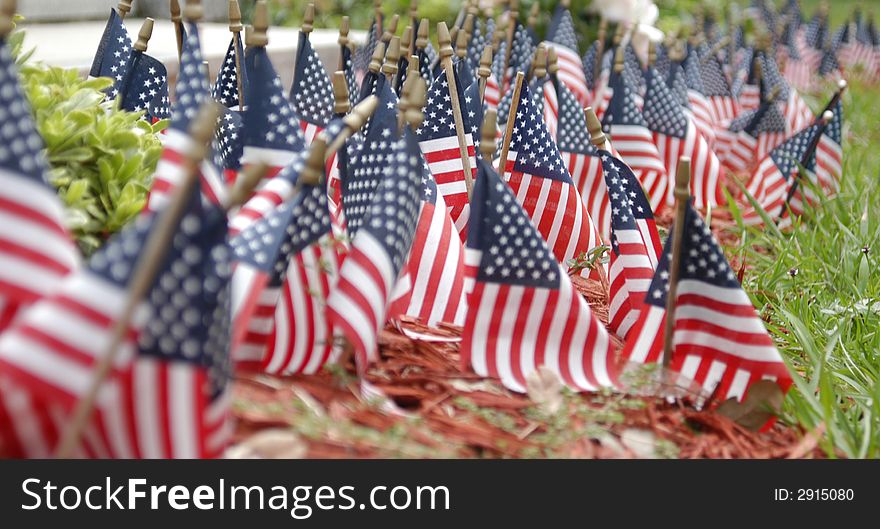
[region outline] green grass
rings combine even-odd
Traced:
[[[845,100],[844,174],[840,193],[822,204],[789,233],[752,229],[743,232],[740,247],[731,250],[734,254],[744,256],[750,266],[743,285],[764,317],[769,319],[768,327],[796,379],[796,384],[786,400],[783,420],[813,431],[823,424],[823,447],[832,455],[860,458],[880,458],[880,269],[880,191],[878,182],[880,129],[875,122],[878,88],[853,82]],[[813,107],[817,108],[824,103],[813,99]]]

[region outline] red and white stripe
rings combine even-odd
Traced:
[[[736,117],[739,112],[739,108],[736,99],[730,96],[710,96],[708,99],[711,106],[715,124],[720,122],[729,121]]]
[[[758,146],[758,140],[750,135],[742,131],[734,132],[726,129],[718,130],[716,138],[716,146],[715,150],[719,159],[724,167],[735,173],[744,173],[748,172],[755,161],[755,156]]]
[[[551,42],[545,40],[545,45],[552,48],[556,51],[558,59],[557,63],[559,68],[556,75],[560,81],[564,83],[575,96],[581,105],[585,107],[589,105],[590,99],[582,61],[577,52],[565,46]]]
[[[643,310],[645,296],[649,290],[656,266],[649,257],[649,252],[655,252],[652,241],[646,241],[638,230],[615,230],[619,255],[614,251],[610,251],[609,286],[609,326],[618,336],[625,338]]]
[[[839,183],[842,173],[842,162],[843,156],[842,147],[828,136],[823,133],[817,145],[815,171],[820,184],[827,192],[836,192],[839,188]]]
[[[189,134],[175,129],[168,129],[163,136],[163,151],[157,166],[143,212],[151,213],[161,210],[168,203],[176,188],[187,177],[187,159],[185,153],[191,152],[194,143]],[[203,198],[209,204],[223,204],[227,199],[226,176],[214,166],[213,162],[205,159],[199,166],[200,187]]]
[[[543,87],[543,115],[544,121],[552,138],[557,138],[558,118],[559,109],[558,96],[555,86],[551,81],[547,81]]]
[[[336,330],[341,331],[353,346],[358,364],[361,369],[365,369],[367,362],[376,358],[378,333],[384,323],[387,304],[397,279],[391,259],[381,243],[367,230],[361,229],[353,241],[351,250],[341,267],[339,280],[336,288],[331,292],[327,304],[329,322]]]
[[[250,199],[230,218],[230,234],[235,235],[239,233],[253,222],[261,218],[285,201],[292,197],[294,192],[294,185],[289,180],[276,177],[286,166],[303,155],[303,154],[290,151],[260,148],[245,146],[242,158],[242,166],[258,163],[266,163],[269,168],[267,175]]]
[[[534,224],[560,263],[565,263],[580,256],[601,244],[602,240],[585,206],[577,189],[572,185],[554,179],[537,177],[514,170],[517,152],[510,149],[503,179],[509,184],[516,196],[519,203],[528,214]],[[585,269],[581,273],[582,277],[602,278],[600,269]]]
[[[302,132],[307,146],[310,146],[314,139],[324,128],[317,125],[309,122],[305,120],[300,120],[300,128]]]
[[[688,89],[688,100],[694,121],[699,129],[704,132],[704,137],[709,138],[705,131],[710,130],[713,137],[716,130],[723,127],[719,122],[715,120],[713,107],[709,101],[705,96],[694,90]]]
[[[602,387],[615,387],[614,370],[614,358],[608,333],[592,313],[586,301],[574,288],[561,266],[556,270],[560,277],[559,289],[533,288],[476,281],[468,300],[468,310],[464,328],[461,349],[462,363],[470,366],[478,375],[500,379],[504,386],[514,391],[526,392],[526,378],[542,366],[554,371],[568,387],[581,391],[592,391]],[[467,262],[479,263],[481,252],[467,249]]]
[[[439,192],[444,199],[449,213],[462,240],[466,240],[467,226],[470,213],[470,208],[464,170],[457,136],[453,135],[448,137],[422,141],[419,144],[434,178]],[[466,133],[465,137],[467,144],[472,180],[476,175],[476,162],[474,142],[471,133]]]
[[[772,217],[778,214],[785,202],[789,188],[786,178],[780,171],[770,156],[768,154],[761,162],[752,174],[747,186],[747,190],[761,207]],[[749,205],[743,213],[743,221],[747,224],[759,224],[764,221],[754,209]]]
[[[621,125],[613,124],[610,130],[611,140],[622,159],[633,171],[636,177],[645,189],[650,203],[655,213],[659,212],[665,204],[667,192],[668,178],[665,165],[655,145],[651,132],[645,126],[631,125]]]
[[[744,84],[741,89],[738,101],[740,109],[743,112],[757,109],[760,105],[761,101],[760,87],[758,85],[750,84]]]
[[[815,82],[813,71],[817,71],[810,66],[807,62],[801,59],[790,59],[785,62],[782,74],[790,84],[798,90],[807,91],[813,89]]]
[[[484,95],[483,103],[487,109],[492,109],[497,110],[501,97],[500,87],[497,79],[493,73],[487,79]]]
[[[717,400],[722,401],[732,398],[742,401],[750,385],[761,380],[773,380],[785,391],[792,381],[785,365],[747,295],[739,288],[724,288],[694,280],[680,280],[677,290],[673,343],[675,347],[670,366],[672,370],[695,382],[708,394],[715,393]],[[624,348],[623,357],[633,363],[659,363],[663,352],[666,309],[651,305],[641,316]]]
[[[578,191],[589,215],[595,224],[601,240],[606,241],[610,240],[610,208],[601,160],[598,156],[592,156],[584,154],[571,153],[560,151],[561,156]]]
[[[441,197],[434,203],[423,201],[410,255],[406,267],[411,283],[406,314],[418,318],[428,326],[441,321],[461,325],[464,321],[466,306],[464,291],[464,248]]]
[[[680,157],[685,156],[691,159],[691,168],[690,189],[697,208],[716,207],[725,201],[722,189],[722,183],[723,175],[720,161],[704,139],[697,131],[692,121],[688,120],[686,137],[682,139],[653,132],[653,138],[659,154],[664,162],[667,174],[676,174]],[[674,202],[673,186],[667,185],[666,205],[672,206]]]
[[[789,91],[789,96],[783,111],[787,127],[787,137],[790,137],[812,124],[815,118],[813,113],[809,106],[799,94],[796,89],[792,87]]]
[[[78,268],[80,259],[78,250],[64,226],[64,209],[54,191],[45,185],[0,168],[0,331],[10,322],[19,308],[34,302],[52,292],[60,283],[63,277]]]

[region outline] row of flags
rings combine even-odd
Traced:
[[[186,21],[174,102],[168,102],[166,71],[132,42],[122,18],[112,9],[91,73],[116,79],[108,96],[151,120],[171,118],[144,214],[83,263],[63,227],[63,209],[47,180],[42,148],[5,44],[0,47],[0,89],[7,112],[0,131],[17,130],[0,150],[0,215],[9,220],[0,227],[0,296],[0,452],[23,456],[51,456],[74,408],[91,384],[148,236],[189,171],[186,154],[196,142],[189,132],[199,109],[212,99],[223,106],[213,140],[157,278],[129,323],[119,354],[79,439],[76,455],[92,457],[217,457],[229,440],[230,379],[238,371],[310,375],[351,355],[360,373],[379,357],[378,335],[386,323],[407,314],[431,326],[443,322],[462,326],[461,367],[498,380],[513,391],[524,391],[530,374],[546,366],[574,390],[623,389],[622,365],[656,363],[662,354],[668,308],[674,306],[672,369],[697,382],[707,396],[743,399],[752,383],[769,378],[785,391],[792,382],[785,365],[700,212],[723,205],[729,178],[747,178],[746,188],[773,219],[802,213],[818,188],[832,194],[842,173],[842,86],[816,119],[770,47],[757,48],[739,39],[732,48],[717,46],[721,27],[706,25],[704,38],[655,49],[644,65],[627,38],[593,42],[582,61],[571,11],[558,4],[543,42],[510,11],[484,20],[473,2],[465,3],[458,28],[469,40],[451,68],[444,66],[448,42],[436,51],[427,37],[430,24],[413,13],[402,44],[377,10],[366,45],[352,52],[345,23],[340,39],[341,95],[310,43],[308,28],[300,33],[293,84],[285,91],[265,47],[266,4],[258,1],[249,39],[233,33],[222,68],[212,84],[205,71],[197,20]],[[673,206],[674,176],[681,158],[690,159],[690,200],[686,205],[680,260],[672,256],[672,236],[662,245],[654,216]],[[576,274],[608,286],[609,321],[600,321],[576,288]],[[240,172],[258,169],[267,175],[240,207],[231,200]],[[400,109],[417,101],[420,85],[426,98],[418,121]],[[672,262],[679,264],[676,304],[667,303]],[[605,244],[609,263],[575,266]],[[764,217],[744,206],[746,221],[761,222]],[[383,52],[403,48],[412,55],[396,58]],[[363,108],[371,109],[354,127],[351,119]],[[615,351],[613,334],[625,342],[622,353]]]

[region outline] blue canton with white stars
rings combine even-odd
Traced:
[[[564,152],[594,156],[598,156],[598,149],[592,144],[583,111],[579,101],[565,84],[557,80],[555,87],[557,92],[558,106],[557,142],[560,151]]]
[[[509,185],[505,183],[485,160],[478,160],[478,175],[475,181],[471,205],[471,219],[467,242],[468,247],[483,252],[476,278],[480,281],[540,288],[558,289],[560,284],[559,266],[554,255],[531,221],[527,213],[522,209]]]
[[[424,110],[424,121],[416,131],[419,141],[424,141],[452,136],[456,136],[455,122],[451,96],[445,71],[435,79],[430,88]],[[463,108],[462,111],[465,130],[469,130],[470,126]],[[459,94],[459,101],[465,101],[460,82],[457,86]]]
[[[106,90],[111,99],[117,97],[122,81],[124,80],[132,50],[132,42],[123,21],[114,8],[111,12],[89,74],[92,77],[107,77],[113,80],[114,84]]]
[[[573,185],[570,175],[562,159],[556,144],[543,120],[543,116],[534,103],[528,87],[523,86],[512,133],[509,149],[517,153],[516,159],[513,170],[535,176],[552,179]]]
[[[247,77],[245,73],[243,61],[244,57],[244,51],[241,42],[240,36],[236,34],[231,40],[222,65],[217,75],[212,91],[212,97],[221,104],[228,108],[240,106],[238,87],[238,72],[236,66],[236,48],[238,49],[241,62],[242,72],[242,81],[243,91],[247,91]]]
[[[603,150],[600,155],[602,161],[604,178],[608,189],[609,203],[611,208],[612,250],[619,256],[619,246],[616,235],[616,230],[638,230],[636,219],[653,219],[652,210],[639,182],[628,166],[608,152]]]
[[[324,128],[333,115],[334,97],[329,77],[324,66],[309,40],[308,34],[300,32],[296,63],[293,82],[289,97],[300,119]]]
[[[159,119],[166,119],[170,117],[170,101],[168,91],[167,71],[164,65],[158,60],[144,53],[135,50],[131,55],[126,75],[120,86],[121,107],[125,110],[145,112],[144,118],[148,120]]]
[[[301,131],[299,120],[290,102],[285,98],[281,81],[278,77],[265,48],[260,47],[248,50],[246,58],[249,82],[246,99],[247,105],[244,116],[244,140],[246,146],[274,149],[297,152],[305,149],[305,140]]]
[[[770,156],[774,163],[786,180],[790,179],[793,173],[797,168],[819,131],[819,126],[812,125],[781,144],[771,151]],[[805,166],[810,166],[811,160],[806,160]],[[811,158],[815,156],[815,152],[812,152]]]
[[[603,127],[606,133],[610,131],[610,125],[628,125],[648,127],[641,112],[636,104],[634,90],[625,75],[613,73],[609,83],[613,93],[602,121]]]
[[[682,63],[685,73],[685,79],[688,89],[693,90],[701,94],[705,94],[702,78],[700,63],[700,60],[695,50],[692,47]]]
[[[241,159],[244,147],[243,138],[243,120],[241,112],[224,108],[215,131],[213,147],[215,166],[227,170],[239,170],[241,166]]]
[[[560,4],[557,7],[550,25],[547,32],[547,40],[565,47],[574,51],[578,51],[578,43],[573,21],[572,16],[569,10]]]
[[[648,128],[654,132],[668,136],[682,139],[686,137],[688,129],[688,120],[682,108],[656,70],[652,70],[645,97],[643,116]]]
[[[184,132],[189,130],[191,121],[196,117],[203,103],[210,99],[209,93],[210,88],[204,69],[198,29],[193,23],[187,29],[187,34],[183,47],[180,62],[180,72],[177,80],[176,93],[176,100],[173,110],[171,128]]]

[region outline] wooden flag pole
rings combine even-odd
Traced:
[[[501,156],[499,160],[498,173],[503,177],[505,173],[511,138],[516,120],[516,115],[518,111],[518,106],[524,79],[524,72],[517,72],[514,84],[514,89],[504,135],[502,139],[502,145]]]
[[[241,42],[241,32],[243,28],[240,6],[238,0],[229,0],[228,9],[229,29],[233,36],[233,45],[236,77],[239,105],[239,109],[244,109],[245,103],[243,84],[242,57],[239,42]]]
[[[675,202],[675,213],[672,238],[672,255],[670,260],[666,308],[663,361],[663,367],[669,367],[674,349],[674,333],[677,286],[680,274],[682,243],[686,213],[690,194],[689,187],[691,160],[687,157],[680,157],[678,165],[674,192]]]
[[[424,117],[423,109],[425,104],[427,93],[427,85],[424,79],[419,76],[414,77],[407,96],[407,100],[404,106],[400,108],[400,113],[403,115],[405,123],[409,125],[412,130],[418,129],[422,124]]]
[[[491,45],[486,45],[481,56],[480,63],[477,73],[479,80],[479,94],[481,103],[485,100],[485,92],[488,80],[491,75],[491,68],[493,57],[493,50]]]
[[[587,107],[584,111],[586,121],[588,130],[591,136],[591,143],[598,148],[612,153],[612,147],[609,139],[602,129],[601,123],[592,107]]]
[[[597,51],[593,68],[593,82],[595,87],[596,83],[601,72],[602,59],[605,51],[605,41],[607,37],[607,27],[608,23],[606,19],[603,17],[600,22],[597,40]]]
[[[385,74],[387,82],[392,85],[398,72],[400,56],[400,37],[394,35],[390,40],[387,48],[382,67],[382,73]]]
[[[400,41],[399,66],[401,61],[405,59],[407,63],[407,73],[409,70],[412,55],[413,39],[413,29],[411,25],[407,25],[404,30]],[[400,76],[399,72],[394,79],[392,86],[393,90],[399,92],[403,87],[399,85]]]
[[[265,47],[268,43],[267,31],[269,26],[268,9],[266,0],[258,0],[255,6],[252,21],[252,26],[249,28],[251,32],[246,32],[246,44],[250,47]]]
[[[375,74],[379,74],[384,60],[385,52],[385,46],[382,42],[378,42],[371,57],[371,60],[368,66],[369,71]]]
[[[347,139],[360,130],[377,109],[379,101],[378,97],[374,95],[370,95],[355,106],[343,119],[345,128],[333,141],[329,143],[327,150],[329,156],[338,151],[344,144]],[[326,133],[322,131],[319,136]]]
[[[531,71],[531,75],[533,79],[541,79],[547,75],[548,51],[544,43],[541,43],[536,49],[534,58],[532,62]]]
[[[494,109],[488,109],[485,114],[481,130],[480,151],[482,159],[486,161],[490,161],[494,155],[496,148],[497,118],[497,111]]]
[[[449,32],[445,22],[441,22],[437,24],[438,34],[440,62],[446,75],[457,136],[468,196],[471,194],[473,185],[470,159],[459,98],[458,89],[452,61],[453,52]]]
[[[338,116],[343,116],[349,113],[351,109],[351,104],[348,84],[344,72],[340,70],[333,73],[331,77],[331,83],[334,96],[334,114]]]
[[[15,28],[14,18],[17,10],[17,2],[14,0],[2,0],[0,3],[0,38],[6,38]]]
[[[382,4],[382,0],[373,0],[374,10],[374,18],[376,25],[376,29],[377,35],[381,37],[383,34],[383,21]]]
[[[467,51],[470,35],[466,29],[467,28],[463,28],[456,34],[455,45],[456,43],[455,52],[456,57],[460,60],[465,60],[467,55]],[[472,19],[472,15],[467,15],[471,21],[471,26],[473,26]]]
[[[394,14],[389,22],[385,28],[383,33],[381,37],[381,42],[387,46],[390,42],[392,38],[396,33],[399,20],[399,15]]]
[[[834,117],[834,113],[830,110],[825,110],[820,118],[816,120],[815,124],[819,129],[799,161],[799,165],[796,174],[795,178],[780,209],[778,217],[777,224],[784,218],[789,208],[789,204],[795,195],[804,176],[800,168],[806,166],[815,153],[822,135],[830,122]]]
[[[318,186],[322,180],[325,170],[325,160],[327,156],[327,143],[326,138],[319,134],[310,145],[309,152],[304,165],[297,179],[296,189],[300,189],[304,185]]]
[[[345,48],[350,46],[349,31],[350,33],[350,20],[348,16],[343,16],[340,23],[339,36],[337,41],[340,47],[340,54],[338,64],[338,70],[343,71],[345,70],[344,57],[341,51]]]
[[[251,196],[259,182],[268,175],[269,165],[263,162],[248,164],[240,173],[229,190],[228,196],[223,206],[227,212],[244,204]]]
[[[113,368],[134,315],[151,288],[163,263],[198,179],[198,166],[208,153],[220,113],[219,105],[212,102],[204,105],[190,127],[189,133],[194,141],[185,156],[186,165],[185,176],[179,184],[172,199],[155,221],[155,225],[145,242],[140,259],[136,262],[128,287],[128,297],[119,318],[114,322],[109,343],[99,358],[95,368],[94,375],[86,392],[77,402],[69,421],[65,426],[55,454],[55,458],[68,458],[72,456],[92,414],[101,388]]]
[[[519,0],[511,0],[510,5],[510,9],[508,12],[508,19],[505,56],[502,74],[502,79],[499,80],[499,84],[503,87],[505,83],[505,78],[510,67],[510,63],[512,56],[512,47],[515,34],[517,20],[519,15],[518,9],[519,7]]]
[[[537,25],[538,20],[540,12],[540,2],[534,2],[531,7],[530,12],[527,19],[527,26],[529,29],[534,31]]]
[[[121,108],[136,65],[141,55],[147,51],[149,42],[153,32],[154,22],[152,18],[147,17],[144,21],[139,31],[137,40],[133,45],[133,49],[125,75],[120,85],[119,91],[117,95],[116,104]]]
[[[124,20],[127,15],[132,9],[132,0],[121,0],[117,6],[117,12],[119,13],[120,19]]]
[[[170,16],[175,33],[178,55],[179,60],[181,59],[183,51],[183,28],[180,5],[178,0],[170,0]]]

